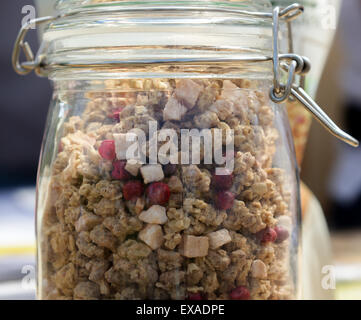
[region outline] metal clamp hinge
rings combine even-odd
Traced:
[[[311,64],[308,58],[297,55],[292,52],[293,50],[291,21],[287,20],[289,47],[289,54],[280,54],[279,49],[279,45],[280,13],[287,9],[282,10],[277,6],[273,11],[273,64],[274,78],[273,85],[270,91],[271,100],[277,103],[281,103],[287,100],[298,100],[313,116],[319,122],[332,134],[339,139],[354,147],[358,147],[359,143],[357,140],[339,128],[322,109],[306,92],[303,87],[305,76],[311,69]],[[285,71],[287,75],[287,82],[284,84],[281,83],[281,71]],[[292,11],[302,6],[295,4],[287,8]],[[299,83],[297,86],[296,76],[298,76]]]
[[[12,55],[12,64],[14,69],[18,74],[22,75],[26,75],[35,70],[36,74],[42,75],[41,69],[42,65],[43,56],[38,53],[35,57],[31,48],[28,42],[24,41],[26,36],[32,25],[38,25],[50,22],[56,19],[58,17],[48,16],[31,20],[24,24],[20,30],[15,43]],[[23,50],[24,56],[25,54],[26,61],[20,63],[20,55]]]

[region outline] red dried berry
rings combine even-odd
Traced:
[[[160,182],[155,182],[150,185],[147,189],[147,194],[149,202],[152,205],[164,205],[168,203],[170,196],[170,190],[168,185],[164,183]]]
[[[217,193],[215,197],[215,206],[220,210],[227,210],[232,208],[235,199],[235,195],[232,192],[228,191],[222,191],[218,193]]]
[[[250,293],[247,287],[243,286],[240,286],[234,289],[230,292],[229,296],[231,300],[249,300],[250,298]]]
[[[288,239],[289,238],[289,234],[288,230],[281,226],[277,226],[279,227],[275,227],[274,230],[276,233],[277,234],[276,243],[281,243]]]
[[[103,159],[108,160],[114,160],[116,156],[115,149],[115,144],[114,140],[106,140],[102,142],[99,148],[99,153]]]
[[[118,161],[118,160],[113,162],[113,170],[111,174],[112,178],[115,179],[125,181],[125,180],[129,180],[131,176],[125,169],[126,163],[126,161]]]
[[[134,200],[142,196],[144,189],[143,184],[139,181],[128,181],[123,187],[123,195],[125,200]]]
[[[275,242],[277,238],[277,234],[275,230],[269,227],[263,230],[262,230],[256,234],[256,236],[260,241],[260,242],[264,244],[272,242]]]
[[[109,115],[107,116],[110,118],[117,121],[118,122],[120,121],[120,117],[119,116],[121,112],[122,112],[124,108],[122,107],[120,107],[115,110]]]
[[[224,168],[218,168],[214,174],[212,178],[212,183],[213,187],[217,190],[228,190],[232,187],[233,183],[233,175],[228,169]]]
[[[64,148],[63,145],[63,144],[61,141],[58,146],[58,153],[62,152]]]
[[[188,300],[204,300],[201,294],[199,293],[193,293],[188,295]]]

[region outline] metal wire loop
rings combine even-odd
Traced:
[[[48,16],[44,17],[33,19],[24,24],[20,30],[15,43],[12,55],[12,63],[13,67],[17,73],[21,75],[25,75],[29,73],[33,70],[40,66],[40,61],[35,58],[30,46],[28,42],[23,42],[29,30],[31,25],[37,25],[45,23],[52,21],[57,18],[52,16]],[[21,50],[23,51],[27,61],[25,62],[20,62],[20,58]]]
[[[275,87],[273,86],[270,91],[270,95],[272,100],[277,103],[281,103],[288,99],[291,94],[292,86],[294,82],[297,66],[298,64],[296,60],[292,60],[288,68],[288,77],[287,84],[285,85],[280,85],[280,91],[277,91]]]
[[[301,5],[297,3],[295,3],[279,11],[279,17],[286,20],[287,21],[291,21],[295,19],[299,16],[304,12],[304,7]]]

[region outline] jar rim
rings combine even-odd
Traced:
[[[224,5],[231,5],[233,1],[223,2],[203,0],[197,2],[188,0],[166,2],[162,1],[147,0],[139,2],[118,2],[84,6],[78,9],[73,8],[68,13],[61,16],[50,24],[44,34],[44,44],[46,60],[45,65],[57,67],[96,68],[140,65],[151,64],[178,64],[182,63],[202,65],[223,62],[229,63],[233,61],[248,61],[260,62],[259,57],[272,57],[272,19],[268,19],[272,7],[255,5],[249,1],[242,1],[242,7],[238,0],[235,7],[224,7]],[[262,0],[263,4],[269,4],[269,0]],[[200,8],[199,3],[208,4]],[[264,11],[257,11],[259,7],[263,7]],[[150,7],[144,4],[150,5],[152,9],[150,14]],[[188,4],[182,7],[178,4]]]
[[[155,6],[193,6],[216,7],[231,8],[235,10],[241,10],[247,8],[251,8],[256,11],[261,12],[269,12],[271,5],[270,0],[258,0],[256,4],[253,0],[144,0],[138,1],[124,0],[101,2],[96,3],[96,0],[58,0],[55,7],[60,12],[67,12],[89,9],[103,8],[128,7]]]

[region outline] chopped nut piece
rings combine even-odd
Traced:
[[[128,160],[125,166],[125,170],[129,172],[131,175],[136,176],[139,174],[139,170],[142,166],[142,163],[140,161],[133,159],[129,160]]]
[[[164,179],[164,174],[162,168],[163,167],[159,164],[156,164],[154,165],[150,165],[142,166],[140,170],[145,184],[147,184],[153,182],[160,181]]]
[[[263,261],[259,260],[254,260],[251,267],[252,277],[255,278],[262,279],[266,279],[267,277],[267,268]]]
[[[164,121],[173,120],[177,121],[181,120],[184,115],[186,114],[187,110],[187,108],[183,105],[176,99],[172,97],[168,100],[168,101],[163,111],[163,117]]]
[[[200,128],[202,129],[206,129],[210,128],[215,127],[219,124],[220,121],[216,113],[215,112],[207,111],[205,113],[198,115],[194,118],[195,125]]]
[[[147,223],[154,224],[165,224],[168,220],[165,207],[164,207],[158,205],[154,205],[147,210],[148,211],[144,211],[139,215],[139,219]]]
[[[218,100],[210,107],[210,111],[212,111],[216,113],[219,119],[223,121],[225,120],[232,115],[233,109],[232,103],[226,100]]]
[[[92,300],[97,299],[100,297],[100,293],[99,286],[93,282],[87,281],[86,282],[82,282],[78,283],[74,290],[74,298],[78,300]]]
[[[77,232],[85,231],[89,231],[90,230],[101,222],[102,220],[101,218],[91,213],[84,213],[78,220],[75,224],[75,228]]]
[[[136,214],[140,214],[143,210],[145,206],[145,199],[143,197],[139,197],[136,202],[135,207],[135,212]]]
[[[188,79],[182,79],[177,83],[177,87],[175,91],[176,96],[180,101],[184,102],[186,106],[190,109],[192,109],[195,105],[202,89],[202,87],[192,80]]]
[[[168,184],[171,192],[175,193],[179,193],[183,192],[183,184],[179,177],[175,176],[173,176],[169,179]]]
[[[155,250],[161,247],[164,241],[163,234],[161,226],[153,224],[148,224],[144,229],[140,231],[138,235],[139,239],[146,243],[149,247]]]
[[[209,241],[208,237],[198,237],[190,235],[184,235],[182,241],[180,249],[180,253],[184,256],[190,258],[203,257],[207,256],[209,247]]]
[[[277,226],[280,226],[285,228],[289,231],[291,230],[292,226],[292,219],[290,217],[286,216],[280,216],[277,220]]]
[[[217,249],[222,246],[232,241],[232,239],[227,229],[223,229],[215,232],[213,232],[207,235],[209,239],[209,244],[211,249]]]
[[[237,102],[238,100],[242,100],[241,98],[244,93],[233,83],[229,80],[225,80],[223,83],[222,93],[221,97],[227,101],[233,102]]]

